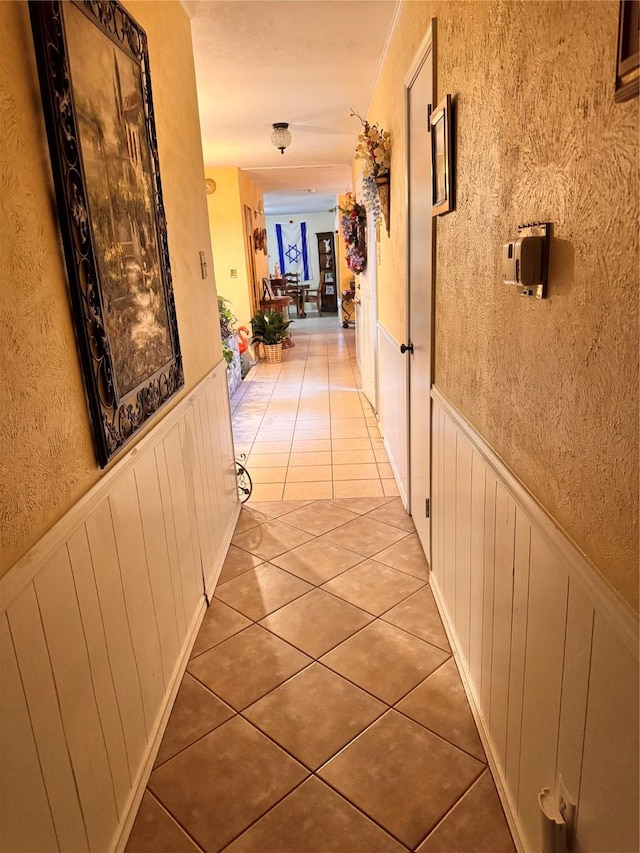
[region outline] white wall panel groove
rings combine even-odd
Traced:
[[[224,361],[90,491],[10,572],[0,586],[0,647],[2,654],[2,710],[0,734],[2,748],[0,849],[3,853],[102,852],[123,848],[204,609],[203,575],[212,586],[221,568],[238,512]]]
[[[541,850],[540,817],[537,796],[543,786],[555,790],[560,773],[578,804],[576,850],[580,853],[638,853],[638,620],[443,395],[433,389],[433,471],[432,584],[498,784],[521,849],[531,853]]]

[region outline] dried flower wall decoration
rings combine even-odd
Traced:
[[[363,161],[362,183],[363,187],[363,198],[366,206],[371,212],[376,222],[382,213],[384,219],[388,236],[390,232],[390,166],[391,146],[390,133],[382,129],[376,124],[370,124],[353,110],[351,115],[358,118],[362,125],[362,132],[358,137],[358,141],[355,151],[355,158]]]

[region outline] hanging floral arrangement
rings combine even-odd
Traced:
[[[366,242],[366,208],[361,204],[357,202],[355,196],[351,193],[347,193],[344,205],[339,207],[341,214],[340,224],[342,233],[346,246],[346,262],[349,269],[356,274],[365,271],[367,261]]]
[[[390,198],[389,194],[391,145],[390,134],[375,124],[371,125],[357,113],[352,111],[351,115],[358,118],[362,125],[362,132],[358,137],[358,141],[355,151],[355,158],[363,161],[362,183],[364,204],[371,212],[376,222],[383,215],[388,236],[390,232]]]

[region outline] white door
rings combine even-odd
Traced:
[[[408,359],[409,421],[409,479],[410,509],[425,553],[430,563],[430,521],[427,515],[427,504],[431,496],[431,408],[430,391],[432,382],[432,322],[433,287],[432,276],[433,222],[431,214],[431,152],[428,119],[429,105],[433,104],[433,59],[431,28],[420,49],[406,83],[409,206],[408,211],[408,324],[410,349],[405,353]]]
[[[365,271],[358,276],[356,287],[356,347],[357,361],[361,376],[362,389],[375,412],[377,408],[376,396],[377,334],[376,268],[376,250],[375,227],[372,221],[372,216],[367,212],[367,265]]]

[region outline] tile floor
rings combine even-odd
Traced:
[[[295,347],[286,351],[282,365],[268,365],[262,362],[251,371],[232,399],[232,415],[236,454],[247,454],[247,466],[253,481],[252,501],[296,500],[396,496],[398,491],[371,406],[358,387],[358,372],[355,360],[355,330],[342,328],[335,317],[315,318],[297,320],[291,328]]]
[[[295,422],[288,438],[264,438],[274,412],[268,408],[287,401],[280,373],[267,383],[271,389],[260,419],[242,439],[251,455],[284,455],[282,465],[265,466],[286,472],[274,491],[243,507],[215,593],[200,630],[125,853],[250,853],[389,853],[408,850],[423,853],[511,853],[515,850],[428,581],[428,569],[413,527],[398,498],[384,494],[387,477],[366,475],[362,480],[377,495],[332,499],[336,484],[357,482],[335,476],[339,466],[385,464],[335,460],[342,437],[334,435],[332,394],[350,391],[367,420],[356,386],[351,361],[353,330],[327,333],[294,351],[325,349],[326,374],[340,385],[322,386],[321,397],[330,404],[326,438],[297,438]],[[289,480],[294,453],[328,454],[329,461],[308,460],[305,470],[329,468],[330,479]],[[304,363],[293,404],[298,414],[315,404]],[[290,484],[310,489],[300,500],[279,500]],[[296,442],[328,442],[328,449],[293,449]],[[373,453],[378,437],[359,425]],[[328,484],[332,491],[317,495],[316,484]]]

